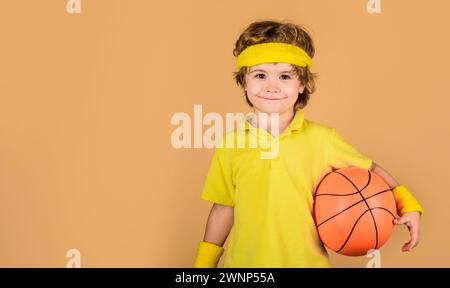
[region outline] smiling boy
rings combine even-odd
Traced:
[[[236,83],[243,88],[247,103],[253,108],[254,114],[239,125],[237,129],[225,134],[222,141],[230,137],[243,136],[247,139],[262,136],[267,137],[270,143],[277,143],[279,151],[274,158],[262,159],[259,152],[262,148],[233,148],[220,145],[216,148],[201,197],[214,203],[208,218],[204,239],[199,243],[194,267],[215,267],[224,251],[223,245],[231,230],[224,267],[331,267],[327,253],[318,235],[312,215],[313,195],[316,186],[325,174],[343,167],[354,166],[373,171],[382,177],[393,190],[400,218],[394,220],[394,224],[405,224],[410,231],[411,240],[403,246],[403,251],[409,251],[419,243],[419,218],[423,211],[420,205],[405,186],[401,185],[385,170],[347,143],[335,129],[305,119],[303,110],[315,88],[314,75],[311,71],[314,48],[312,39],[303,28],[295,24],[270,21],[253,22],[240,36],[233,52],[237,59]],[[271,127],[271,117],[277,117],[278,127]],[[267,116],[267,121],[262,121],[261,115]]]

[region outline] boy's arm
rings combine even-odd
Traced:
[[[374,161],[370,170],[374,172],[383,178],[392,190],[396,201],[397,208],[401,217],[394,219],[394,224],[405,224],[410,232],[410,241],[404,244],[402,248],[404,252],[409,251],[413,248],[418,245],[420,236],[420,214],[423,214],[423,210],[418,202],[405,186],[399,184],[387,171],[377,164]]]
[[[211,209],[208,219],[203,240],[199,244],[193,268],[215,268],[224,250],[222,247],[234,223],[234,207],[222,205],[215,203]]]
[[[222,247],[233,225],[234,221],[234,207],[228,206],[223,205],[215,203],[211,209],[208,219],[206,227],[203,241],[208,242],[215,244]]]
[[[399,185],[397,181],[384,169],[380,166],[374,162],[372,164],[371,170],[383,178],[389,186],[393,192],[396,202],[398,211],[401,217],[404,213],[413,212],[418,212],[423,215],[423,209],[419,203],[408,189],[403,185]]]
[[[389,186],[392,189],[398,186],[399,185],[398,183],[389,173],[376,163],[372,161],[372,165],[370,170],[382,177]]]

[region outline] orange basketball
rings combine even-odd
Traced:
[[[351,256],[365,255],[370,249],[379,249],[389,238],[394,228],[393,219],[397,217],[395,200],[389,187],[381,177],[373,172],[355,167],[348,167],[331,172],[324,177],[317,187],[314,198],[314,218],[319,235],[322,241],[327,247],[340,254]]]

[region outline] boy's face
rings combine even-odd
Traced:
[[[292,111],[295,103],[298,97],[298,93],[303,93],[304,87],[300,82],[291,65],[287,63],[265,63],[257,65],[251,67],[245,78],[246,85],[245,90],[250,101],[253,105],[256,113],[258,112],[269,113],[281,113]]]

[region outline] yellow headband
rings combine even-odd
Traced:
[[[237,57],[237,70],[244,66],[253,66],[258,64],[276,62],[280,62],[298,65],[301,67],[307,67],[310,71],[312,67],[312,60],[304,50],[297,46],[291,44],[274,42],[264,43],[250,46],[243,50]]]

